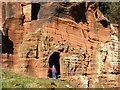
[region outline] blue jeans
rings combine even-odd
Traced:
[[[52,69],[52,78],[56,78],[56,74],[54,69]]]

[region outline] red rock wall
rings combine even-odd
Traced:
[[[60,74],[63,79],[67,77],[72,78],[79,81],[78,86],[79,87],[118,87],[118,79],[119,69],[117,68],[118,64],[118,58],[117,60],[118,50],[118,46],[117,48],[118,42],[117,33],[113,34],[110,26],[106,27],[101,22],[107,23],[108,25],[109,21],[100,13],[99,8],[96,7],[97,3],[90,4],[88,7],[84,7],[85,3],[72,3],[66,7],[70,7],[70,12],[69,12],[68,8],[63,7],[56,4],[49,3],[39,4],[44,6],[38,14],[40,14],[38,20],[31,20],[31,11],[27,11],[31,8],[31,3],[8,3],[2,5],[7,7],[2,9],[5,11],[4,9],[7,9],[13,12],[12,14],[7,14],[4,16],[3,29],[3,42],[4,50],[9,49],[2,54],[2,62],[3,68],[5,68],[15,72],[32,75],[40,77],[48,77],[48,70],[50,63],[50,58],[53,53],[56,52],[60,55],[59,61],[60,67]],[[55,14],[56,7],[48,9],[46,14],[44,10],[46,11],[46,7],[56,6],[54,5],[58,5],[59,9],[67,10],[65,11],[70,13],[62,15],[61,13],[59,17],[53,14],[53,11]],[[9,52],[10,44],[13,49],[13,53]],[[78,22],[75,20],[80,18],[84,16],[84,20],[83,19]],[[11,42],[11,44],[5,43],[5,41]],[[11,5],[12,9],[6,8]],[[95,16],[95,13],[97,13],[98,17]],[[79,13],[82,14],[79,18]],[[113,29],[114,32],[118,30]],[[15,6],[19,6],[16,9]],[[82,12],[78,9],[82,9]],[[84,23],[85,17],[86,21]],[[86,10],[83,8],[87,8]],[[50,14],[47,13],[51,12]],[[113,60],[114,57],[114,62]]]

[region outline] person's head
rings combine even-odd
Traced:
[[[52,67],[55,68],[54,64]]]

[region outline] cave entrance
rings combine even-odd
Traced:
[[[86,14],[85,16],[86,10],[85,2],[82,3],[78,4],[80,5],[72,6],[70,9],[70,13],[73,18],[74,19],[76,23],[83,22],[83,23],[87,23]]]
[[[60,56],[58,52],[55,52],[50,56],[49,61],[49,68],[52,68],[53,64],[55,66],[57,71],[56,76],[58,79],[60,75],[60,61],[59,63]],[[48,75],[51,79],[52,77],[52,70],[48,70]]]
[[[32,12],[31,19],[32,20],[37,20],[38,18],[38,13],[40,9],[40,4],[38,3],[32,3],[32,10],[31,14]]]
[[[108,22],[105,20],[100,20],[100,22],[106,29],[108,26]]]
[[[13,54],[14,48],[13,48],[13,42],[8,38],[8,35],[7,36],[4,36],[2,35],[2,52],[4,55],[6,52],[7,54]],[[8,34],[8,33],[7,33]]]

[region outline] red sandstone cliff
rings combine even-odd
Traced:
[[[77,81],[77,87],[118,87],[118,79],[119,71],[118,60],[119,62],[118,55],[118,27],[113,25],[104,16],[99,9],[98,3],[72,3],[66,2],[68,3],[2,3],[2,19],[3,23],[2,28],[2,35],[3,33],[2,40],[2,67],[18,73],[28,74],[40,77],[50,77],[50,73],[48,68],[55,64],[59,75],[61,75],[61,78],[71,78]]]

